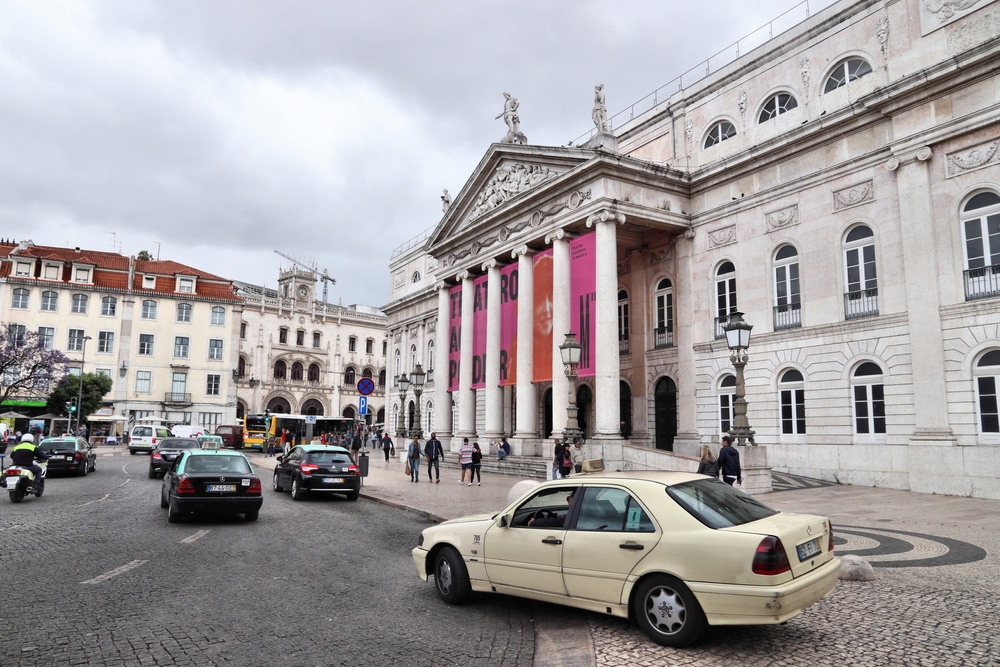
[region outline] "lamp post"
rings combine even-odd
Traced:
[[[76,431],[79,433],[81,424],[82,408],[82,395],[83,377],[85,360],[86,342],[93,338],[90,336],[84,336],[81,354],[81,361],[79,381],[78,386]]]
[[[403,373],[398,378],[398,382],[400,389],[400,405],[397,423],[397,437],[402,438],[406,438],[406,432],[404,419],[405,401],[406,393],[409,386],[410,382],[405,373]]]
[[[747,350],[749,346],[752,326],[743,320],[743,313],[737,311],[730,314],[728,321],[723,326],[726,336],[728,346],[731,352],[731,360],[736,372],[736,383],[733,410],[733,426],[728,434],[736,439],[739,446],[744,446],[744,440],[748,440],[752,446],[756,446],[754,439],[755,432],[750,428],[747,418],[747,403],[745,397],[744,369],[748,360]]]
[[[568,332],[564,342],[559,347],[562,361],[564,365],[564,372],[569,380],[569,391],[567,411],[567,422],[563,434],[563,443],[571,444],[578,438],[582,438],[582,432],[579,427],[578,414],[578,408],[576,402],[576,386],[578,365],[581,357],[582,348],[573,332]]]
[[[415,411],[415,423],[410,435],[415,436],[419,438],[423,437],[422,431],[420,405],[420,399],[422,392],[422,388],[426,378],[426,374],[419,362],[415,369],[411,371],[410,378],[413,384],[416,402]]]

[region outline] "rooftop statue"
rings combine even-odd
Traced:
[[[503,112],[497,115],[496,119],[503,118],[508,128],[508,133],[501,141],[501,143],[523,144],[527,144],[527,140],[524,134],[520,130],[520,120],[517,112],[519,105],[519,100],[508,93],[504,92],[505,101]]]
[[[592,118],[598,132],[603,133],[608,132],[608,119],[605,101],[604,84],[600,84],[595,87],[594,100],[594,105],[592,113]]]

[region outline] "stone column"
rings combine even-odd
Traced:
[[[496,259],[490,259],[481,266],[487,273],[487,321],[485,375],[485,438],[490,441],[499,441],[503,434],[503,389],[500,385],[501,310],[500,268]]]
[[[930,147],[921,147],[914,154],[891,158],[886,166],[890,170],[895,170],[899,200],[904,266],[917,268],[907,272],[905,283],[912,375],[915,427],[909,445],[955,446],[956,441],[950,426],[945,381],[945,360],[940,309],[941,301],[938,280],[937,255],[941,241],[935,234],[934,209],[931,193],[930,161],[934,155]],[[952,493],[947,476],[962,477],[962,470],[946,471],[934,468],[933,463],[925,470],[911,462],[911,491]]]
[[[438,282],[436,286],[438,291],[438,299],[435,350],[436,355],[435,364],[435,401],[434,430],[440,440],[452,436],[452,397],[448,390],[449,378],[449,326],[450,322],[449,299],[449,286],[443,282]]]
[[[571,297],[570,282],[570,267],[569,236],[565,231],[560,229],[546,236],[546,243],[551,243],[553,247],[553,334],[552,341],[553,351],[552,362],[553,434],[560,434],[565,430],[567,420],[569,381],[565,375],[559,347],[565,340],[565,336],[571,329],[570,301]]]
[[[616,225],[625,223],[625,216],[620,213],[604,210],[589,217],[586,223],[588,227],[596,226],[596,325],[595,348],[595,439],[620,440],[620,374],[617,326],[617,294],[618,290]]]
[[[476,391],[472,389],[473,369],[473,320],[474,290],[473,279],[469,272],[465,271],[457,275],[456,279],[461,282],[461,310],[462,314],[461,331],[461,356],[459,370],[459,431],[455,436],[461,438],[468,437],[472,439],[476,437]]]
[[[516,377],[516,419],[515,438],[522,440],[522,454],[528,454],[523,445],[524,440],[538,438],[537,413],[538,409],[536,388],[533,382],[533,338],[534,334],[533,291],[533,254],[526,244],[512,251],[512,257],[518,260],[518,307]],[[532,447],[531,454],[536,453]]]
[[[688,230],[684,235],[676,237],[675,248],[676,278],[673,291],[674,299],[674,344],[677,349],[677,408],[678,432],[674,440],[673,452],[691,456],[699,456],[700,440],[697,424],[696,377],[694,321],[696,317],[693,294],[694,287],[692,278],[694,231]],[[709,311],[705,311],[704,316],[709,318]]]

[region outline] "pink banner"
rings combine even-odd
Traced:
[[[487,297],[488,287],[487,283],[488,277],[483,275],[473,281],[474,291],[473,320],[473,370],[472,389],[485,388],[485,370],[487,326],[487,315],[488,301]]]
[[[582,348],[578,373],[579,377],[591,377],[595,375],[595,366],[594,362],[596,329],[596,231],[570,241],[571,306],[570,323],[572,331],[576,333]]]
[[[553,289],[553,252],[551,248],[535,254],[533,261],[533,383],[552,381]]]
[[[500,373],[500,386],[516,385],[517,319],[518,277],[518,265],[514,263],[504,267],[500,273],[501,330]]]
[[[448,371],[449,375],[448,382],[448,392],[458,391],[459,385],[459,366],[461,355],[460,351],[461,345],[461,285],[449,289],[449,332]]]

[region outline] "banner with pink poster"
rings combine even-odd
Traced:
[[[488,303],[487,295],[488,289],[488,277],[484,275],[474,280],[473,285],[474,302],[473,307],[473,368],[472,389],[480,389],[485,387],[485,371]]]
[[[570,291],[571,295],[570,324],[572,331],[577,334],[577,339],[582,347],[578,373],[580,377],[591,377],[595,375],[596,317],[595,301],[596,297],[596,233],[593,232],[570,241]]]
[[[553,252],[551,248],[535,254],[533,261],[533,383],[552,381],[552,346],[553,324]]]
[[[459,388],[459,366],[461,355],[461,285],[450,288],[449,293],[449,332],[448,371],[449,375],[448,382],[448,392],[456,392]]]
[[[516,385],[517,319],[518,280],[518,265],[514,263],[506,266],[500,272],[501,331],[500,356],[500,386]]]

